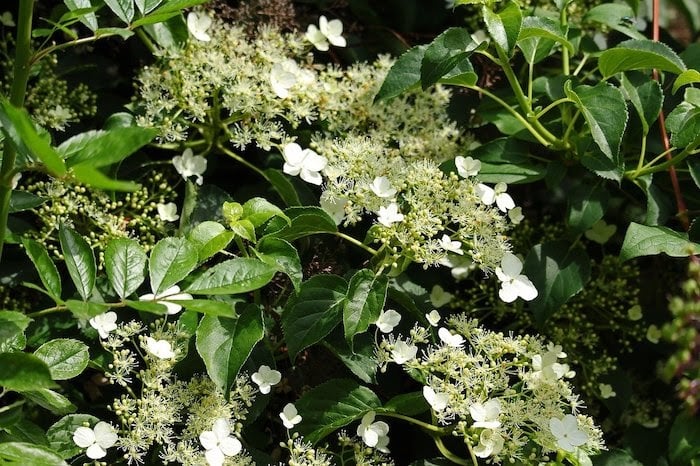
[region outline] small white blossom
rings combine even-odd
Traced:
[[[600,395],[602,399],[606,399],[615,397],[617,395],[610,384],[600,383],[599,385],[599,389]]]
[[[157,340],[149,336],[147,336],[145,340],[146,350],[155,356],[160,359],[171,359],[175,357],[175,353],[170,342],[166,340]]]
[[[501,282],[501,287],[499,291],[499,296],[504,302],[509,303],[514,301],[519,297],[527,301],[535,299],[538,295],[538,291],[528,277],[520,273],[523,266],[519,258],[512,253],[506,252],[502,258],[500,267],[496,267],[495,273]]]
[[[167,309],[167,314],[172,315],[177,314],[182,309],[182,305],[169,301],[186,300],[192,300],[193,296],[188,293],[180,293],[180,289],[178,285],[175,285],[158,294],[148,293],[139,297],[139,301],[155,301],[156,303],[164,305]]]
[[[434,285],[431,291],[430,296],[430,300],[433,306],[437,308],[441,307],[451,302],[455,295],[445,291],[440,285]]]
[[[460,347],[464,344],[464,339],[462,335],[458,334],[452,334],[446,327],[441,327],[438,331],[438,335],[441,341],[447,345],[453,347]]]
[[[279,415],[284,425],[287,429],[291,429],[302,421],[302,417],[298,413],[297,408],[291,403],[287,403]]]
[[[199,14],[194,12],[190,12],[187,17],[187,27],[191,35],[196,39],[203,42],[207,42],[211,40],[211,36],[206,32],[212,24],[212,18],[206,14]]]
[[[312,72],[300,69],[297,63],[291,59],[286,59],[281,62],[274,64],[270,72],[269,79],[273,90],[278,97],[283,98],[288,98],[290,89],[299,84],[306,86],[314,82],[314,76]]]
[[[73,442],[79,447],[86,448],[86,455],[91,459],[100,459],[107,455],[107,449],[115,445],[118,439],[115,429],[108,422],[100,421],[92,429],[84,426],[78,427],[73,434]]]
[[[586,433],[578,429],[578,423],[576,417],[570,414],[566,414],[562,419],[552,418],[549,421],[550,430],[556,439],[558,447],[568,452],[574,452],[576,447],[583,445],[588,441],[588,437]]]
[[[178,173],[186,180],[191,176],[197,176],[196,183],[201,186],[203,182],[203,174],[206,170],[207,166],[207,159],[201,156],[194,156],[192,149],[188,148],[187,147],[181,156],[174,156],[172,162]]]
[[[242,451],[242,443],[235,437],[231,435],[231,430],[228,421],[224,418],[217,418],[214,422],[213,427],[211,431],[203,431],[199,436],[200,443],[205,450],[205,457],[209,466],[222,466],[227,457],[231,457],[236,455]]]
[[[357,435],[362,438],[365,444],[380,451],[387,453],[390,451],[386,448],[389,442],[388,431],[389,433],[389,425],[383,421],[378,421],[374,422],[375,416],[375,411],[370,411],[364,415],[357,429]]]
[[[642,307],[638,304],[637,304],[628,309],[627,315],[630,320],[635,321],[642,319],[643,315]]]
[[[14,22],[12,13],[10,11],[6,11],[1,15],[0,16],[0,24],[7,27],[15,27],[15,22]]]
[[[508,216],[511,222],[516,225],[520,223],[524,220],[524,216],[522,213],[522,208],[520,206],[512,208],[508,212]]]
[[[560,352],[561,348],[560,346],[550,348],[550,350],[543,354],[537,354],[532,357],[532,366],[534,370],[533,375],[536,380],[541,379],[553,381],[558,380],[569,374],[569,368],[568,364],[563,364],[556,361],[559,358],[565,357],[565,353]]]
[[[472,427],[479,427],[489,429],[497,429],[501,424],[498,418],[501,412],[501,407],[499,399],[490,399],[485,403],[475,403],[470,406],[469,409],[470,414],[474,422]]]
[[[177,207],[175,203],[171,202],[166,204],[160,203],[157,204],[157,211],[160,219],[166,222],[173,222],[179,219],[179,215],[177,213]]]
[[[470,157],[457,156],[455,159],[455,165],[457,169],[458,173],[461,177],[466,178],[473,176],[476,176],[481,168],[481,162]]]
[[[22,173],[20,172],[18,172],[12,177],[11,182],[11,189],[13,190],[17,188],[19,182],[22,177]]]
[[[386,333],[390,333],[396,325],[398,325],[401,319],[401,315],[395,310],[390,309],[381,313],[375,324],[381,332]]]
[[[590,229],[584,232],[585,237],[590,240],[600,244],[604,244],[614,235],[617,230],[616,225],[609,225],[602,219],[596,222]]]
[[[462,243],[459,241],[453,241],[447,234],[443,234],[442,238],[440,240],[440,245],[445,251],[454,253],[460,255],[465,254],[461,248]]]
[[[437,326],[441,319],[440,313],[435,309],[434,308],[431,312],[426,314],[425,316],[431,326],[435,327]]]
[[[403,364],[415,358],[417,354],[418,348],[416,345],[409,344],[401,340],[399,340],[394,343],[392,350],[391,349],[392,359],[398,364]]]
[[[342,36],[343,26],[341,21],[337,19],[328,21],[326,17],[322,15],[319,20],[319,28],[312,24],[308,26],[305,36],[314,46],[317,49],[321,51],[327,51],[329,48],[329,43],[338,47],[346,47],[346,40]]]
[[[257,372],[253,373],[251,377],[252,381],[257,384],[262,394],[268,394],[273,386],[277,384],[281,381],[281,374],[279,371],[272,369],[266,365],[261,365]]]
[[[320,185],[322,182],[322,177],[320,173],[327,165],[327,159],[310,149],[302,149],[297,143],[288,143],[283,150],[283,155],[285,162],[283,169],[284,173],[293,176],[299,175],[301,179],[311,184]]]
[[[116,322],[117,318],[117,314],[113,311],[109,311],[102,314],[97,315],[89,320],[89,324],[98,331],[99,336],[104,339],[108,337],[109,333],[117,328]]]
[[[442,265],[449,267],[452,277],[459,281],[467,277],[476,267],[475,263],[468,257],[455,255],[453,254],[443,258],[438,262]]]
[[[449,399],[448,394],[440,392],[435,392],[432,387],[428,386],[423,386],[423,395],[426,400],[434,411],[438,412],[443,410],[447,407]]]
[[[475,456],[482,458],[486,458],[493,455],[497,455],[503,449],[504,443],[504,439],[502,435],[496,431],[491,429],[484,429],[480,435],[480,442],[473,449]]]
[[[497,206],[503,213],[515,207],[515,203],[510,195],[506,193],[507,186],[504,182],[500,182],[493,188],[481,183],[477,185],[477,193],[484,204],[489,205],[493,204],[495,202]]]
[[[388,207],[381,206],[379,210],[377,219],[379,223],[386,227],[390,227],[393,223],[400,222],[404,220],[404,215],[399,212],[399,208],[397,204],[392,202]]]
[[[334,221],[338,226],[345,217],[345,208],[348,202],[347,198],[342,197],[322,195],[320,201],[320,206]]]
[[[651,343],[658,344],[661,336],[661,330],[655,325],[653,324],[649,326],[647,330],[646,335],[647,340],[651,342]]]
[[[376,177],[370,185],[370,188],[374,194],[381,198],[391,198],[397,193],[396,189],[392,187],[391,183],[388,178],[383,176],[381,177]]]

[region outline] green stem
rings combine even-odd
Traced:
[[[646,141],[648,133],[648,129],[643,132],[641,143],[640,153],[637,167],[636,171],[638,171],[642,169],[644,165],[646,150],[646,145],[647,141]]]
[[[569,51],[564,45],[562,48],[562,71],[565,76],[570,75],[570,60]],[[567,6],[563,7],[560,13],[560,23],[562,27],[562,30],[567,30],[568,23],[567,14]]]
[[[135,32],[136,34],[141,40],[151,53],[151,54],[155,54],[157,52],[157,48],[147,35],[142,28],[137,28]]]
[[[16,107],[23,108],[31,66],[31,41],[32,19],[34,0],[20,0],[18,16],[15,59],[13,73],[13,79],[10,92],[10,103]],[[0,257],[1,259],[6,234],[10,200],[13,189],[12,184],[16,158],[16,153],[8,138],[5,142],[2,161],[0,168]]]
[[[52,53],[70,47],[94,42],[100,39],[117,35],[116,33],[105,33],[103,34],[90,36],[77,39],[48,47],[36,52],[31,58],[30,65],[40,61],[44,57]],[[29,0],[33,2],[35,0]]]
[[[271,182],[266,173],[259,168],[249,162],[242,157],[228,149],[219,142],[216,145],[217,149],[218,149],[225,154],[231,157],[240,163],[259,174],[263,178],[267,181]]]
[[[342,232],[337,231],[332,234],[338,237],[343,239],[359,247],[372,255],[376,255],[377,251],[358,240]]]
[[[454,463],[465,466],[469,466],[470,462],[467,460],[458,456],[452,452],[445,446],[440,437],[433,437],[434,442],[441,454]],[[478,462],[473,457],[471,462],[474,466],[478,466]]]
[[[467,437],[465,437],[464,440],[468,450],[473,464],[476,465],[478,464],[475,454],[472,447],[471,443]]]
[[[416,425],[429,432],[433,435],[439,436],[447,434],[453,430],[453,427],[449,426],[445,427],[440,427],[418,420],[414,418],[397,413],[391,412],[382,412],[381,415],[394,418],[403,420]]]
[[[677,155],[663,163],[655,166],[652,164],[662,156],[659,156],[641,169],[625,172],[625,177],[633,180],[641,176],[648,174],[666,170],[676,165],[689,156],[699,153],[700,151],[694,147],[688,147]]]
[[[534,116],[538,119],[540,118],[545,114],[557,106],[563,103],[569,102],[573,102],[572,100],[567,97],[566,97],[559,99],[551,103]]]

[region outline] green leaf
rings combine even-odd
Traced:
[[[37,445],[48,447],[49,443],[43,429],[33,422],[27,419],[21,419],[12,425],[4,432],[0,435],[1,441],[25,442]]]
[[[630,72],[631,73],[623,73],[621,81],[623,90],[627,95],[640,118],[642,125],[644,135],[648,134],[650,125],[656,121],[662,108],[663,100],[663,93],[660,84],[655,80],[642,74]]]
[[[241,367],[245,362],[256,343],[263,338],[264,332],[262,313],[259,307],[255,305],[247,305],[236,319],[204,315],[196,331],[196,348],[206,367],[208,375],[221,391],[227,394]]]
[[[222,262],[207,270],[195,278],[193,282],[187,287],[186,292],[194,294],[206,294],[213,295],[246,293],[263,287],[272,279],[276,272],[276,268],[259,260],[251,258],[235,258],[230,260]]]
[[[397,395],[385,403],[383,407],[377,410],[377,412],[384,412],[397,413],[409,416],[415,416],[427,412],[430,408],[422,392],[419,391]]]
[[[177,12],[198,5],[205,3],[208,0],[169,0],[164,4],[153,12],[153,15],[163,14],[164,13]]]
[[[523,56],[529,64],[536,64],[548,57],[551,53],[556,43],[552,40],[542,37],[536,36],[532,36],[524,39],[519,39],[517,45],[522,50]]]
[[[597,182],[593,184],[586,183],[578,186],[569,193],[568,198],[567,222],[569,226],[574,232],[581,233],[592,227],[598,220],[602,219],[607,207],[610,196],[602,182]]]
[[[165,315],[168,311],[167,307],[163,304],[158,303],[157,301],[149,300],[141,301],[125,300],[124,303],[129,307],[136,310],[140,311],[147,312],[159,315]]]
[[[409,90],[418,87],[421,81],[421,66],[427,47],[425,46],[416,46],[403,53],[396,61],[389,71],[374,99],[375,103],[383,100],[387,100],[396,97]]]
[[[35,466],[68,466],[68,464],[56,453],[47,447],[31,443],[19,442],[5,442],[0,444],[0,458],[12,462],[12,464],[19,464]]]
[[[14,190],[11,195],[9,209],[9,213],[15,213],[35,208],[45,203],[48,199],[36,195],[26,191],[22,191]]]
[[[681,412],[674,421],[669,436],[669,454],[671,462],[674,466],[678,466],[690,464],[690,461],[700,456],[700,423],[698,423],[697,418],[685,412]]]
[[[119,238],[109,242],[104,254],[105,270],[113,289],[120,298],[123,299],[135,292],[145,279],[146,264],[148,260],[146,254],[137,241],[125,238]]]
[[[123,21],[127,24],[129,24],[133,18],[135,11],[134,4],[134,0],[104,0],[105,4]]]
[[[618,449],[613,449],[595,456],[593,459],[593,466],[643,466],[643,464],[633,458],[627,451]]]
[[[266,178],[287,206],[300,206],[301,204],[298,194],[288,176],[284,174],[281,170],[269,168],[264,171]]]
[[[60,276],[57,268],[54,262],[49,255],[45,247],[41,244],[29,238],[23,237],[22,242],[24,248],[39,274],[42,283],[47,291],[55,301],[59,301],[61,296],[62,289]]]
[[[66,159],[66,164],[70,167],[82,164],[93,167],[103,167],[119,162],[153,140],[157,133],[156,129],[131,126],[129,127],[118,127],[108,130],[95,130],[84,132],[70,138],[58,146],[57,150],[62,157]]]
[[[492,11],[488,6],[482,7],[482,12],[485,24],[488,31],[493,40],[506,54],[510,54],[513,50],[519,36],[522,24],[522,15],[519,5],[514,1],[508,1],[504,8],[497,12]]]
[[[687,234],[674,231],[668,228],[660,226],[647,226],[631,222],[626,233],[620,253],[620,258],[624,261],[636,257],[664,253],[673,257],[683,257],[691,255],[700,250],[700,244],[694,243],[688,240]]]
[[[354,421],[363,417],[367,412],[376,410],[381,407],[381,402],[374,392],[352,380],[344,379],[333,379],[306,392],[295,404],[303,419],[297,428],[307,441],[315,443],[322,439],[334,431],[349,424]]]
[[[0,365],[3,369],[0,372],[0,386],[8,390],[21,392],[34,390],[42,388],[51,388],[56,386],[52,378],[48,367],[42,360],[32,354],[19,352],[15,353],[0,353]]]
[[[623,71],[647,69],[655,69],[679,74],[686,70],[686,66],[679,56],[668,46],[660,42],[649,40],[630,39],[619,44],[615,47],[605,51],[600,55],[598,65],[601,72],[606,78]]]
[[[91,9],[92,5],[90,0],[64,0],[64,2],[70,11],[80,9]],[[97,18],[94,12],[91,12],[80,16],[80,21],[92,31],[96,30],[98,26]]]
[[[457,66],[461,61],[465,61],[470,54],[467,50],[470,46],[475,45],[472,40],[469,32],[464,28],[452,27],[437,36],[425,51],[420,68],[420,79],[422,87],[425,90],[437,82],[445,75]]]
[[[19,154],[30,160],[35,158],[41,161],[49,172],[56,177],[60,177],[66,174],[66,168],[61,157],[51,146],[48,141],[40,136],[26,111],[13,106],[5,98],[0,98],[0,127],[5,137]]]
[[[131,29],[127,28],[107,27],[109,28],[98,28],[95,32],[95,36],[99,38],[117,36],[125,40],[133,36],[135,34]]]
[[[589,279],[590,275],[590,259],[582,248],[572,248],[570,244],[562,240],[535,245],[528,255],[524,263],[523,272],[533,283],[538,291],[538,297],[529,303],[537,322],[540,326],[571,297],[581,291]]]
[[[293,362],[300,351],[318,342],[331,332],[342,320],[342,311],[347,288],[346,280],[334,275],[316,275],[303,283],[297,296],[290,297],[284,309],[281,320],[281,324],[288,347],[290,358]]]
[[[89,165],[81,164],[74,166],[71,170],[73,175],[77,180],[86,185],[108,191],[117,191],[132,192],[139,189],[140,185],[132,181],[123,181],[110,178],[98,169]]]
[[[323,339],[323,343],[324,347],[334,354],[349,370],[361,380],[366,383],[377,384],[376,375],[378,367],[378,362],[374,353],[375,349],[375,342],[373,336],[368,333],[356,335],[352,350],[344,338],[341,331],[335,331]]]
[[[271,218],[276,216],[284,219],[291,223],[289,219],[280,208],[263,198],[257,197],[249,200],[242,206],[242,210],[243,218],[250,221],[256,228],[260,227]]]
[[[352,340],[355,335],[366,331],[372,323],[376,322],[385,304],[388,284],[388,279],[385,275],[376,276],[374,272],[366,268],[355,273],[349,282],[346,300],[343,307],[343,313],[344,335],[351,348],[353,347]]]
[[[319,207],[305,207],[291,207],[283,211],[291,222],[291,224],[282,223],[285,221],[277,217],[268,224],[269,229],[273,229],[273,231],[265,236],[279,238],[288,241],[292,241],[310,235],[322,233],[334,233],[338,231],[335,222],[324,210]]]
[[[170,300],[169,302],[181,305],[188,310],[212,316],[220,316],[230,318],[236,317],[236,312],[232,304],[222,301],[199,299],[193,299],[191,300]]]
[[[700,83],[700,71],[694,69],[690,69],[680,73],[674,82],[672,92],[674,94],[682,87],[686,85],[696,83]]]
[[[565,86],[565,91],[568,97],[573,100],[583,115],[590,129],[593,139],[605,156],[618,166],[623,163],[619,155],[620,144],[627,124],[628,117],[627,106],[620,90],[612,85],[601,83],[595,86],[582,85],[572,89],[570,80]]]
[[[303,277],[303,273],[300,259],[297,250],[287,241],[277,238],[264,238],[257,244],[255,252],[258,258],[262,261],[276,268],[276,270],[285,274],[289,277],[294,287],[295,291],[299,291]]]
[[[0,353],[13,352],[23,350],[26,344],[26,338],[24,332],[28,326],[32,319],[19,312],[13,311],[0,311]]]
[[[47,435],[51,448],[64,458],[70,458],[77,455],[83,451],[82,447],[77,446],[73,440],[73,434],[77,428],[86,425],[93,426],[100,421],[97,417],[86,414],[70,414],[62,418],[49,427],[47,431]]]
[[[238,236],[251,242],[255,242],[256,238],[255,225],[249,220],[244,218],[243,207],[239,202],[225,202],[222,207],[222,211],[224,218],[228,224],[229,228]]]
[[[135,0],[135,3],[140,12],[145,15],[151,12],[161,4],[163,0]]]
[[[233,239],[235,234],[231,231],[226,230],[224,226],[217,222],[211,221],[205,221],[197,225],[188,233],[187,238],[197,249],[198,259],[200,263],[217,253],[226,248]]]
[[[504,182],[509,184],[528,183],[542,179],[546,172],[546,167],[533,163],[530,158],[525,144],[512,137],[504,137],[492,140],[472,150],[469,155],[481,162],[481,168],[479,172],[479,180],[483,182],[492,183]]]
[[[574,46],[568,41],[566,31],[562,30],[562,26],[556,21],[550,18],[535,16],[527,16],[523,18],[522,27],[518,39],[518,43],[523,40],[533,38],[538,38],[545,39],[556,42],[568,49],[570,53],[574,53]]]
[[[603,24],[632,38],[642,40],[647,38],[633,27],[630,27],[624,18],[636,17],[635,13],[631,7],[627,5],[615,3],[606,3],[594,7],[586,12],[583,18],[583,22],[594,22]]]
[[[186,238],[171,238],[164,238],[156,244],[151,252],[149,264],[149,273],[152,292],[157,295],[176,284],[189,275],[196,267],[198,263],[198,255],[196,246],[188,241]]]
[[[34,403],[58,415],[64,415],[74,412],[77,408],[70,400],[63,395],[52,390],[44,388],[30,391],[24,391],[23,395]]]
[[[683,115],[683,118],[672,133],[671,138],[671,144],[675,147],[682,149],[691,146],[696,146],[700,140],[700,107],[695,107]]]
[[[87,301],[91,295],[95,285],[96,271],[96,266],[94,254],[86,240],[76,232],[62,223],[59,228],[59,237],[61,248],[69,274],[83,300]]]
[[[148,33],[161,48],[169,50],[178,50],[185,46],[189,37],[189,33],[183,15],[176,12],[171,12],[157,15],[153,14],[135,21],[132,26],[139,22],[146,27],[143,27]]]
[[[97,315],[104,313],[110,309],[110,305],[89,301],[82,301],[70,299],[64,302],[69,311],[79,320],[88,320]]]
[[[72,339],[54,339],[40,346],[33,354],[45,362],[48,367],[53,380],[66,380],[79,376],[87,366],[89,359],[88,347],[80,341]]]

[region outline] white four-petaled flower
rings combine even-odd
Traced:
[[[209,466],[220,466],[224,464],[226,457],[231,457],[236,455],[242,451],[242,443],[235,437],[231,435],[231,430],[228,421],[224,418],[217,418],[214,422],[212,430],[202,432],[199,436],[199,440],[205,450],[205,457]]]
[[[98,315],[94,317],[89,320],[89,324],[98,331],[99,336],[104,339],[108,337],[109,333],[117,328],[116,322],[117,318],[117,314],[113,311],[109,311],[102,314]]]
[[[398,325],[401,319],[401,315],[395,310],[390,309],[381,313],[375,324],[381,332],[386,333],[390,333],[396,325]]]
[[[434,285],[431,290],[430,297],[431,304],[435,307],[438,308],[452,301],[454,295],[446,291],[439,285]]]
[[[481,162],[470,157],[457,156],[455,159],[455,165],[457,169],[459,175],[464,178],[476,176],[481,168]]]
[[[438,412],[443,410],[447,407],[449,399],[448,394],[440,392],[435,392],[433,388],[429,386],[423,386],[423,395],[426,400],[434,411]]]
[[[503,213],[515,207],[515,203],[510,195],[506,193],[507,186],[504,182],[499,182],[493,188],[481,183],[477,185],[477,193],[484,204],[489,205],[493,204],[495,202],[497,206]]]
[[[348,199],[344,197],[334,196],[325,193],[321,196],[320,203],[321,208],[334,220],[337,226],[342,222],[346,214],[345,209],[348,203]]]
[[[493,429],[484,429],[480,435],[480,442],[473,449],[474,453],[477,457],[484,458],[500,453],[504,445],[504,439],[502,435]]]
[[[286,59],[278,63],[274,64],[271,69],[269,77],[272,88],[276,95],[283,99],[289,97],[290,93],[290,89],[298,85],[304,87],[309,85],[314,82],[314,76],[312,72],[308,70],[302,70],[294,60],[290,59]]]
[[[108,422],[100,421],[92,428],[82,426],[77,428],[73,434],[73,440],[76,445],[82,448],[86,448],[86,455],[91,459],[100,459],[107,455],[107,449],[115,445],[118,439],[115,429]]]
[[[528,277],[520,273],[522,271],[523,265],[519,258],[512,253],[506,252],[502,258],[500,267],[496,267],[495,271],[496,275],[501,282],[501,286],[499,290],[499,296],[504,302],[509,303],[514,301],[519,297],[527,301],[535,299],[538,295],[538,291]]]
[[[261,393],[268,394],[273,386],[277,384],[281,381],[281,374],[279,371],[272,369],[266,365],[261,365],[256,373],[252,373],[251,380],[258,385]]]
[[[364,415],[357,429],[357,435],[362,438],[365,444],[380,451],[387,453],[390,451],[386,448],[389,442],[388,431],[389,433],[389,425],[383,421],[378,421],[374,422],[375,416],[375,411],[370,411]]]
[[[166,222],[173,222],[179,219],[179,215],[177,213],[177,206],[174,202],[170,202],[166,204],[160,203],[157,204],[157,211],[160,219]]]
[[[417,353],[418,349],[416,345],[409,344],[401,340],[397,340],[394,344],[391,352],[393,360],[398,364],[403,364],[415,358]]]
[[[190,12],[187,17],[187,27],[190,33],[194,37],[198,40],[203,42],[207,42],[211,40],[211,36],[206,32],[212,24],[212,18],[205,13],[199,14],[195,12]]]
[[[499,399],[490,399],[484,403],[473,403],[469,408],[470,414],[474,422],[472,427],[478,427],[490,429],[497,429],[501,424],[498,418],[501,412],[501,407]]]
[[[203,182],[203,178],[202,174],[206,171],[207,165],[207,161],[203,156],[194,156],[192,149],[188,148],[187,147],[181,156],[174,156],[172,162],[178,173],[186,180],[191,176],[197,176],[196,183],[201,186]]]
[[[446,327],[441,327],[438,331],[438,335],[441,341],[447,345],[453,347],[461,347],[464,342],[464,337],[458,333],[452,334]]]
[[[371,191],[376,195],[381,198],[390,198],[394,196],[398,191],[394,188],[393,188],[389,179],[383,176],[381,177],[376,177],[370,185]]]
[[[440,240],[440,245],[445,251],[454,253],[460,255],[465,254],[461,248],[462,243],[459,241],[453,241],[448,234],[444,234]]]
[[[379,208],[377,221],[381,224],[386,227],[390,227],[393,223],[400,222],[404,220],[404,215],[399,212],[399,208],[396,203],[392,202],[386,207],[383,206]]]
[[[160,359],[171,359],[175,357],[175,353],[170,342],[166,340],[157,340],[149,336],[145,337],[145,346],[147,351],[153,355]]]
[[[329,48],[329,43],[338,47],[346,47],[346,41],[344,37],[342,37],[343,25],[341,21],[337,19],[328,21],[326,17],[322,15],[319,19],[319,28],[312,24],[308,26],[305,36],[307,40],[313,44],[315,48],[321,51],[327,51]]]
[[[178,285],[175,285],[158,294],[150,293],[145,294],[139,297],[139,301],[155,301],[156,303],[164,305],[167,309],[167,314],[170,315],[177,314],[182,309],[182,305],[169,301],[186,300],[192,300],[193,296],[188,293],[180,293],[180,289]]]
[[[588,440],[587,434],[579,429],[576,417],[570,414],[566,414],[562,419],[552,418],[549,421],[550,430],[556,439],[558,447],[568,452],[574,452],[577,447],[585,444]]]
[[[431,326],[435,327],[437,326],[441,319],[440,313],[435,309],[434,308],[431,312],[426,314],[425,316]]]
[[[283,157],[285,161],[283,168],[284,173],[293,176],[299,175],[301,179],[312,184],[319,185],[322,183],[322,177],[320,173],[327,165],[327,159],[310,149],[302,149],[297,143],[288,143],[283,150]]]
[[[291,403],[287,403],[279,415],[284,425],[287,429],[291,429],[302,421],[302,416],[298,414],[296,407]]]

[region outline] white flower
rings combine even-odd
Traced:
[[[149,336],[147,336],[145,340],[146,350],[155,356],[160,359],[171,359],[175,357],[175,354],[173,350],[170,342],[166,340],[157,340]]]
[[[346,47],[346,40],[342,36],[343,26],[341,21],[337,19],[328,21],[326,17],[322,15],[319,20],[319,25],[318,29],[314,24],[308,26],[305,37],[313,44],[315,48],[321,51],[327,51],[329,48],[329,43],[338,47]]]
[[[284,59],[281,63],[277,63],[271,68],[269,79],[274,92],[279,98],[287,98],[289,95],[289,91],[297,82],[300,74],[300,70],[296,62],[291,59]]]
[[[397,311],[389,309],[389,310],[381,312],[381,313],[375,324],[381,332],[386,333],[390,333],[396,325],[398,325],[401,319],[401,315]]]
[[[562,419],[552,418],[549,421],[550,430],[556,439],[558,447],[568,452],[574,452],[576,447],[583,445],[588,441],[588,437],[586,433],[578,429],[578,423],[576,417],[570,414],[566,414]]]
[[[612,398],[616,396],[616,392],[615,392],[610,384],[600,383],[599,385],[599,389],[601,398],[605,399]]]
[[[440,392],[436,392],[429,386],[423,386],[423,395],[426,400],[430,405],[433,410],[438,412],[443,410],[447,407],[449,399],[447,394]]]
[[[565,353],[561,353],[561,347],[558,346],[549,348],[549,351],[543,354],[537,354],[532,357],[532,365],[534,370],[533,375],[535,379],[541,379],[553,381],[558,380],[567,375],[569,371],[569,365],[556,362],[558,358],[566,357]]]
[[[604,244],[614,235],[617,230],[616,225],[609,225],[602,219],[592,225],[591,229],[585,231],[584,234],[586,238],[590,240],[600,244]]]
[[[344,197],[330,196],[324,194],[321,196],[320,203],[321,208],[332,218],[337,225],[339,225],[345,217],[345,208],[348,203],[348,199]]]
[[[187,27],[191,35],[200,41],[207,42],[211,40],[211,36],[206,32],[212,24],[212,18],[205,14],[198,14],[194,12],[190,12],[187,17]]]
[[[493,188],[481,183],[477,185],[477,193],[484,204],[489,205],[492,205],[495,201],[498,207],[503,213],[515,207],[515,203],[509,194],[506,194],[507,186],[504,182],[500,182]]]
[[[400,222],[404,220],[404,215],[399,212],[399,208],[396,203],[392,202],[387,208],[383,206],[379,208],[377,221],[385,227],[390,227],[393,223]]]
[[[446,304],[450,302],[454,297],[454,295],[450,293],[445,291],[440,285],[434,285],[431,291],[430,296],[430,300],[433,306],[437,308],[441,307]]]
[[[100,459],[107,455],[107,449],[115,445],[118,439],[115,429],[108,422],[100,421],[95,425],[93,429],[86,427],[78,427],[73,434],[73,442],[78,446],[82,448],[86,448],[86,455],[91,459]]]
[[[628,310],[627,315],[630,320],[635,321],[642,319],[643,315],[642,307],[638,304],[636,304],[629,309]]]
[[[461,248],[462,243],[459,241],[453,241],[447,234],[443,234],[442,238],[440,240],[440,245],[444,250],[448,252],[452,252],[459,255],[465,254]]]
[[[501,282],[501,287],[499,291],[499,296],[504,302],[509,303],[514,301],[519,297],[527,301],[535,299],[538,295],[538,291],[528,277],[520,273],[522,270],[522,262],[512,253],[506,252],[501,261],[501,266],[496,268],[495,272],[498,278]]]
[[[113,311],[109,311],[102,314],[96,316],[90,319],[89,323],[92,327],[98,331],[100,338],[107,338],[110,332],[117,328],[116,322],[117,318],[117,314]]]
[[[457,169],[458,173],[461,177],[466,178],[472,176],[476,176],[481,168],[481,162],[470,157],[457,156],[455,159],[455,165]]]
[[[391,352],[393,360],[398,364],[403,364],[415,358],[418,350],[417,346],[407,343],[402,340],[397,340],[394,344]]]
[[[440,259],[439,263],[450,268],[451,275],[458,281],[467,277],[476,267],[473,261],[469,257],[454,255],[449,255]]]
[[[446,327],[441,327],[438,331],[438,335],[441,341],[447,345],[453,347],[460,347],[464,344],[464,339],[462,335],[458,334],[452,334]]]
[[[302,421],[302,417],[298,413],[297,408],[291,403],[287,403],[279,415],[282,420],[284,425],[287,429],[291,429]]]
[[[493,429],[498,428],[501,424],[498,419],[501,409],[500,401],[497,399],[490,399],[485,403],[475,403],[470,406],[469,409],[470,414],[474,422],[472,426],[475,427],[480,427],[488,429]]]
[[[266,365],[261,365],[258,370],[258,371],[252,374],[251,380],[258,385],[261,393],[266,394],[270,392],[272,386],[278,384],[281,380],[281,372],[272,369]]]
[[[524,218],[524,216],[522,213],[522,208],[518,206],[513,208],[508,211],[508,216],[512,223],[516,225],[520,223],[521,223]]]
[[[381,177],[376,177],[370,185],[370,188],[374,194],[381,198],[391,198],[397,193],[396,189],[392,187],[391,183],[388,178],[383,176]]]
[[[179,215],[177,213],[177,207],[175,203],[171,202],[166,204],[160,203],[157,204],[157,211],[160,219],[166,222],[173,222],[179,219]]]
[[[211,431],[203,431],[199,436],[200,442],[205,450],[205,457],[209,466],[219,466],[223,465],[227,456],[230,457],[234,456],[241,452],[242,448],[241,442],[235,437],[231,435],[231,430],[228,421],[224,418],[217,418],[214,422],[213,427]]]
[[[436,327],[441,319],[441,317],[439,313],[435,308],[431,312],[426,314],[425,316],[431,326]]]
[[[175,285],[158,294],[148,293],[139,297],[139,301],[154,301],[159,304],[166,306],[168,315],[177,314],[182,309],[182,305],[168,301],[187,300],[192,300],[193,296],[188,293],[180,293],[180,289],[178,285]]]
[[[480,435],[480,443],[473,448],[475,456],[482,458],[486,458],[492,455],[497,455],[502,450],[504,443],[504,439],[501,434],[491,429],[484,429]]]
[[[22,173],[21,172],[17,172],[11,179],[11,189],[13,190],[17,188],[19,182],[22,177]]]
[[[285,162],[283,169],[284,173],[293,176],[300,175],[301,179],[312,184],[319,185],[323,182],[320,172],[327,166],[327,159],[310,149],[302,149],[297,143],[288,143],[283,150],[283,155]]]
[[[372,448],[376,448],[380,451],[388,453],[387,447],[389,440],[388,434],[389,430],[388,424],[382,421],[373,422],[375,418],[375,411],[370,411],[364,415],[357,429],[357,435],[362,438],[365,444]]]
[[[193,155],[193,150],[187,147],[181,156],[174,156],[172,162],[178,173],[185,179],[187,179],[191,176],[196,176],[197,178],[196,183],[202,186],[203,180],[202,174],[206,171],[207,165],[207,161],[204,157]]]

